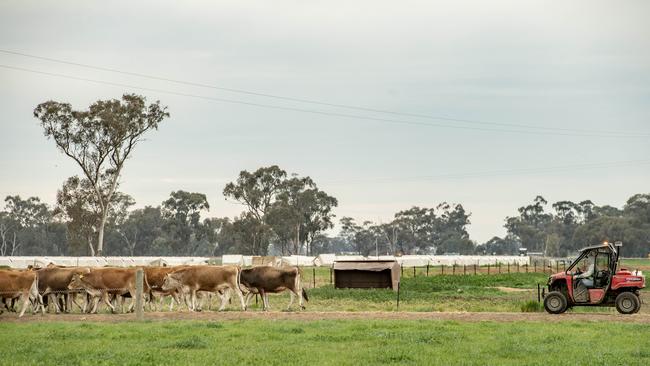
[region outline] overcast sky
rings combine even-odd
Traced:
[[[630,195],[650,190],[650,3],[646,1],[473,1],[289,1],[173,2],[7,1],[0,2],[0,49],[10,51],[227,88],[457,120],[445,120],[338,108],[227,92],[105,72],[0,52],[0,195],[37,196],[51,204],[66,177],[82,172],[46,139],[32,112],[37,104],[47,100],[65,101],[82,110],[97,99],[118,98],[125,92],[135,92],[167,105],[172,116],[137,147],[123,174],[121,190],[133,196],[139,206],[158,205],[177,189],[207,193],[211,205],[210,216],[236,216],[243,207],[224,201],[223,186],[240,172],[275,163],[289,172],[312,176],[322,189],[340,200],[335,214],[380,222],[389,222],[396,211],[415,205],[431,207],[443,201],[461,203],[471,214],[470,237],[480,242],[504,233],[504,218],[542,194],[548,201],[592,199],[595,203],[622,206]],[[185,94],[397,121],[391,122],[259,107],[179,95]],[[102,84],[23,71],[18,68],[122,84],[158,91]]]

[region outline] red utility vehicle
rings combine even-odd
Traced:
[[[551,275],[548,281],[548,293],[544,295],[544,306],[546,311],[553,314],[559,314],[574,306],[615,306],[619,313],[626,314],[632,314],[639,311],[641,304],[639,296],[639,290],[645,287],[645,277],[638,271],[633,272],[624,268],[618,268],[621,243],[617,242],[616,244],[606,243],[581,249],[578,257],[565,271]]]

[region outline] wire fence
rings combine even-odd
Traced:
[[[469,265],[433,265],[406,267],[400,267],[400,278],[395,295],[396,309],[399,310],[402,292],[401,283],[404,279],[442,275],[467,276],[490,275],[522,273],[541,273],[550,274],[566,270],[570,262],[561,260],[531,260],[530,264],[518,264],[502,263],[482,265],[477,264]],[[144,311],[144,302],[136,305],[136,301],[144,299],[152,308],[152,303],[157,300],[150,296],[152,290],[162,291],[161,285],[154,285],[143,288],[143,276],[136,283],[136,290],[132,287],[73,289],[39,289],[38,293],[42,297],[62,295],[72,295],[73,299],[79,295],[90,295],[81,297],[86,302],[84,308],[87,312],[93,300],[100,301],[105,295],[118,295],[124,297],[132,297],[134,289],[136,293],[132,300],[137,310]],[[325,286],[333,286],[335,281],[335,273],[332,267],[300,267],[302,287],[306,289],[312,289]],[[25,289],[4,289],[0,287],[0,298],[4,304],[5,309],[11,310],[7,300],[16,299],[25,293]],[[71,302],[66,296],[62,299],[56,299],[55,307],[70,311]],[[50,307],[51,303],[50,299],[43,299]],[[256,304],[258,301],[257,294],[255,296]],[[140,270],[136,272],[144,272]]]

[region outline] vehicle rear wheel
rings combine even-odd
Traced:
[[[547,312],[553,314],[557,314],[564,313],[567,309],[568,304],[567,303],[567,299],[564,293],[557,291],[553,291],[548,293],[544,299],[544,307]]]
[[[615,303],[617,311],[622,314],[634,314],[639,310],[640,306],[640,300],[637,295],[631,292],[624,292],[619,294],[616,298]]]

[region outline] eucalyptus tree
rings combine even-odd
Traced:
[[[136,145],[140,142],[147,131],[158,128],[160,122],[169,115],[165,107],[161,106],[159,101],[147,105],[145,97],[133,94],[124,94],[121,99],[100,100],[95,102],[86,110],[74,110],[70,104],[53,101],[49,101],[39,104],[34,111],[34,116],[40,120],[46,137],[53,140],[60,151],[72,159],[82,170],[85,177],[90,183],[101,212],[96,250],[92,250],[98,255],[103,255],[104,230],[110,209],[110,205],[126,160],[130,157]]]

